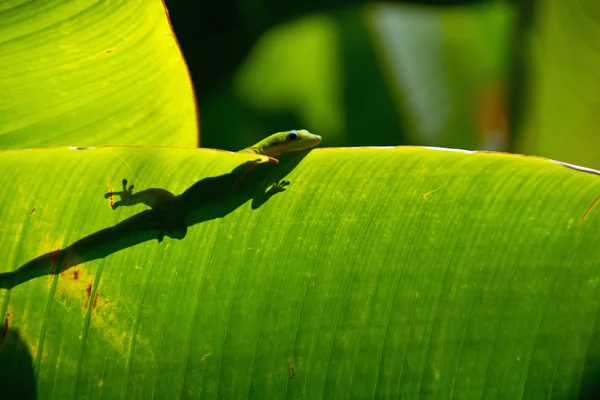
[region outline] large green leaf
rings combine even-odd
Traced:
[[[89,0],[67,1],[39,1],[3,0],[0,6],[0,148],[19,148],[55,145],[84,146],[114,144],[174,145],[193,146],[197,144],[197,123],[191,83],[168,21],[164,7],[160,1],[103,1]]]
[[[5,175],[0,208],[0,244],[4,261],[0,268],[0,293],[1,315],[6,315],[0,364],[19,377],[10,382],[36,382],[37,392],[43,398],[163,398],[167,397],[238,398],[482,398],[568,398],[594,393],[600,370],[600,251],[597,244],[600,209],[592,208],[580,225],[581,218],[600,190],[600,177],[543,159],[490,153],[471,153],[419,148],[320,149],[258,166],[235,184],[253,156],[207,150],[110,147],[84,150],[59,149],[0,152],[0,167]],[[120,196],[103,196],[110,188],[118,192],[123,177],[135,185],[133,198],[155,203],[152,211],[141,205],[109,208]],[[267,198],[261,185],[285,178],[287,190]],[[28,365],[32,367],[13,370],[8,365]],[[162,242],[156,241],[160,232],[167,234]]]

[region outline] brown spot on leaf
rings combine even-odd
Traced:
[[[87,298],[84,307],[86,309],[88,308],[92,290],[92,282],[89,282],[86,287],[86,294]]]
[[[100,290],[98,289],[97,288],[95,295],[94,294],[94,299],[92,307],[94,309],[96,308],[99,294]]]
[[[78,268],[74,268],[74,270],[72,272],[72,278],[74,281],[78,281],[79,279],[79,270]]]
[[[32,209],[29,214],[31,215],[32,214],[35,212],[36,208],[35,207],[33,208]]]
[[[288,368],[288,380],[289,380],[293,379],[296,375],[296,371],[295,367],[292,367]]]
[[[109,205],[111,209],[113,209],[114,203],[114,199],[113,195],[114,193],[112,185],[110,181],[109,179],[107,182],[108,189],[109,187],[109,192],[104,197],[109,199]]]
[[[289,380],[293,379],[296,375],[296,369],[295,365],[294,356],[292,355],[287,358],[288,367],[287,371],[288,375],[288,380]]]

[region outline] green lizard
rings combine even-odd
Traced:
[[[279,156],[286,153],[299,151],[311,148],[321,143],[322,138],[318,135],[313,134],[308,131],[304,130],[293,130],[280,132],[273,134],[253,145],[239,151],[239,153],[252,153],[267,156],[270,163],[276,163],[279,161],[275,157]],[[243,173],[233,185],[234,189],[243,178],[260,163],[255,163]],[[281,189],[276,181],[274,188],[276,190]]]
[[[129,185],[126,179],[122,180],[123,191],[105,193],[105,198],[111,198],[111,208],[115,209],[120,206],[133,206],[139,204],[145,204],[155,212],[162,215],[161,219],[169,220],[171,225],[180,230],[184,235],[189,225],[205,219],[206,215],[198,217],[193,216],[207,210],[207,204],[220,203],[227,210],[236,208],[249,198],[253,199],[252,207],[256,208],[274,194],[285,190],[289,182],[276,180],[268,191],[264,193],[263,182],[257,186],[255,182],[236,188],[246,175],[260,164],[279,162],[274,157],[311,148],[321,143],[321,137],[304,130],[291,130],[276,133],[257,143],[238,152],[248,153],[265,156],[253,161],[248,161],[238,166],[230,173],[214,177],[208,177],[197,182],[177,196],[162,188],[149,188],[133,194],[134,185]],[[157,240],[161,241],[164,234],[161,229]],[[120,200],[113,203],[113,196],[119,196]],[[155,219],[157,214],[153,214]]]
[[[276,181],[269,192],[263,194],[260,179],[248,181],[233,194],[231,186],[241,172],[245,175],[257,165],[267,161],[262,156],[260,159],[243,163],[230,173],[202,179],[177,196],[162,188],[152,188],[133,193],[134,185],[129,185],[126,179],[122,180],[122,191],[105,193],[105,198],[111,198],[111,208],[115,209],[120,206],[146,205],[151,208],[127,218],[113,226],[100,230],[81,239],[64,248],[49,252],[28,262],[12,272],[0,272],[0,288],[10,289],[16,285],[42,275],[54,274],[85,262],[105,257],[121,250],[154,238],[161,242],[166,234],[175,239],[183,239],[186,235],[188,227],[209,220],[222,217],[228,214],[251,198],[257,202],[253,209],[266,201],[270,195],[285,190],[286,181]],[[239,151],[267,157],[268,162],[277,163],[276,157],[286,153],[300,151],[314,147],[321,142],[321,137],[304,130],[292,130],[274,134],[252,146]],[[288,378],[296,373],[292,364],[288,372]],[[284,177],[286,169],[284,165],[274,169],[280,169]],[[120,200],[113,203],[113,196],[119,196]],[[253,198],[257,193],[262,196]],[[293,162],[287,166],[294,166]]]
[[[275,157],[286,153],[299,151],[311,148],[319,144],[322,139],[319,135],[312,134],[306,130],[290,130],[276,133],[251,146],[239,151],[241,153],[251,153],[261,155],[268,157],[268,162],[275,163],[279,163]],[[127,189],[127,180],[123,180],[123,191],[119,192],[110,192],[105,194],[105,199],[117,194],[122,199],[110,205],[114,209],[121,205],[132,205],[140,203],[144,203],[153,208],[158,205],[157,202],[165,204],[165,201],[146,199],[141,196],[139,192],[135,199],[132,192],[133,184]],[[262,163],[260,159],[255,161],[246,163],[246,169],[236,181],[233,186],[234,187],[253,169],[258,165]],[[174,195],[167,192],[169,198]],[[156,196],[154,193],[149,197]]]
[[[322,138],[318,135],[313,134],[305,130],[290,130],[276,133],[251,146],[239,151],[241,153],[253,153],[268,156],[271,162],[279,162],[274,158],[286,153],[299,151],[314,147],[321,143]]]

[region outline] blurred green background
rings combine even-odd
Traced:
[[[202,147],[238,150],[272,132],[302,127],[323,135],[323,146],[421,145],[506,151],[539,155],[600,169],[596,126],[600,96],[600,0],[537,0],[425,1],[406,2],[227,0],[220,2],[198,2],[190,0],[165,0],[171,20],[190,71],[199,105]]]

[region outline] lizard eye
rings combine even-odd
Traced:
[[[298,137],[298,132],[295,130],[291,130],[288,136],[288,140],[296,140]]]

